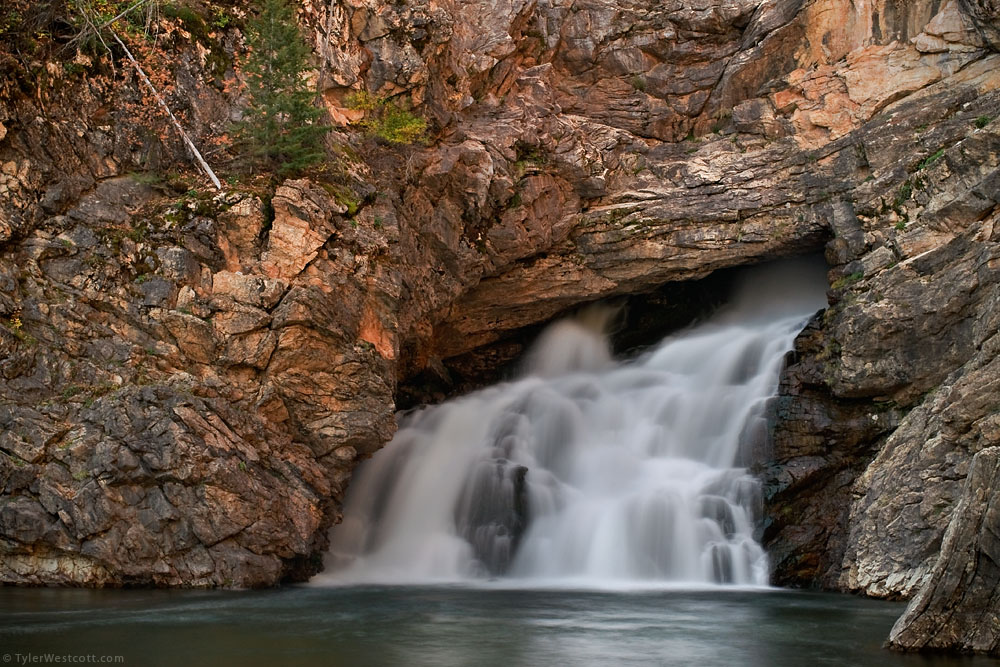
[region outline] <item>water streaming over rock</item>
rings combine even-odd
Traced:
[[[614,363],[597,316],[555,323],[542,335],[527,358],[523,378],[405,416],[395,439],[356,472],[346,504],[343,523],[335,528],[322,583],[423,582],[508,577],[520,580],[604,585],[658,583],[766,585],[767,557],[753,536],[761,502],[759,484],[745,469],[749,448],[766,436],[763,414],[765,403],[774,393],[783,359],[808,317],[825,304],[823,272],[798,261],[748,272],[734,301],[707,321],[670,337],[632,362]]]

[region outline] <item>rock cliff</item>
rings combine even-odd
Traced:
[[[177,139],[142,125],[140,86],[132,73],[77,56],[73,62],[7,57],[0,129],[0,579],[25,584],[254,586],[314,573],[353,466],[391,437],[398,383],[431,376],[447,392],[517,355],[529,328],[587,302],[651,291],[669,282],[698,280],[720,269],[824,249],[830,269],[830,305],[801,335],[774,405],[772,456],[758,466],[768,488],[767,540],[778,582],[915,599],[893,634],[894,646],[996,650],[998,638],[974,619],[995,613],[989,567],[963,569],[990,557],[991,449],[997,445],[1000,238],[997,203],[1000,181],[1000,11],[994,3],[966,1],[716,0],[700,3],[533,0],[388,3],[354,0],[344,3],[301,3],[300,19],[315,41],[319,86],[333,122],[337,177],[291,180],[270,192],[234,186],[219,194],[166,174],[185,158]],[[232,63],[243,47],[238,27],[162,20],[171,98],[200,142],[220,139],[242,107]],[[358,133],[348,95],[359,88],[410,106],[432,122],[427,146],[388,147]],[[966,590],[965,610],[934,635],[943,608]]]

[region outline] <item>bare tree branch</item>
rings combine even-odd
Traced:
[[[85,28],[76,35],[67,43],[67,47],[71,46],[78,49],[80,43],[84,41],[91,36],[95,36],[111,57],[110,60],[113,75],[117,74],[114,62],[113,52],[105,41],[100,28],[95,25],[89,13],[85,10],[81,9],[80,14],[86,24]]]
[[[211,168],[207,163],[186,132],[173,114],[164,100],[145,73],[141,66],[118,35],[112,29],[111,34],[123,50],[126,56],[131,62],[145,84],[150,90],[161,107],[165,111],[177,130],[186,145],[191,151],[199,165],[218,190],[222,190],[221,183]]]
[[[151,0],[137,0],[136,2],[121,12],[116,16],[110,19],[100,26],[99,29],[102,30],[110,26],[130,12],[144,4],[148,3]]]

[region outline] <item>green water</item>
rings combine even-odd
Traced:
[[[829,594],[784,591],[596,592],[449,587],[295,588],[246,592],[133,590],[0,589],[0,658],[7,664],[45,664],[46,656],[85,656],[83,664],[272,666],[279,665],[398,665],[409,666],[696,665],[700,666],[875,665],[882,667],[920,665],[995,665],[987,659],[927,658],[894,654],[879,648],[904,605]]]

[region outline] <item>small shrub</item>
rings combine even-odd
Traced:
[[[220,7],[212,7],[212,27],[219,29],[224,29],[230,24],[230,17],[226,10]]]
[[[136,243],[140,243],[146,239],[149,231],[148,224],[145,220],[143,220],[128,230],[126,236],[134,242]]]
[[[67,400],[85,391],[84,387],[77,385],[70,385],[64,389],[61,395],[64,400]]]
[[[349,187],[328,183],[321,183],[322,187],[331,195],[338,204],[346,207],[348,216],[352,217],[356,215],[360,208],[361,202],[353,191]]]
[[[10,317],[6,323],[0,322],[5,328],[19,340],[25,344],[33,346],[37,344],[37,340],[23,328],[23,324],[21,318],[21,312],[18,308]]]
[[[513,176],[517,179],[523,178],[530,169],[539,169],[545,166],[548,162],[548,158],[539,146],[518,142],[515,147],[516,151],[516,158],[512,165]]]
[[[910,199],[913,187],[911,183],[908,181],[902,185],[898,194],[894,202],[895,206],[898,206]]]
[[[986,115],[981,116],[977,117],[974,123],[977,129],[982,129],[994,119],[990,116]]]
[[[391,144],[402,145],[422,143],[426,141],[427,124],[426,120],[416,115],[411,111],[401,107],[393,101],[383,96],[376,96],[364,90],[352,94],[347,99],[348,108],[365,112],[364,118],[355,124],[368,134]]]

